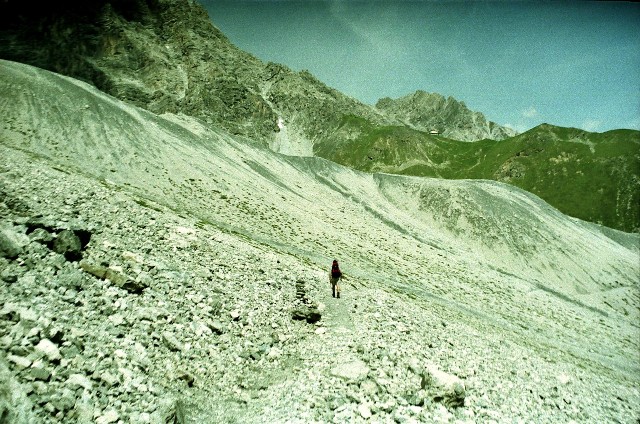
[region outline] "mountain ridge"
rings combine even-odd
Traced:
[[[477,141],[485,139],[501,140],[517,135],[516,131],[487,120],[482,113],[469,110],[464,102],[458,101],[451,96],[447,97],[437,93],[429,93],[422,90],[417,91],[397,99],[386,98],[380,99],[374,107],[379,110],[412,128],[424,132],[434,132],[448,138],[464,141]]]
[[[633,130],[614,130],[603,133],[590,133],[583,130],[559,127],[543,124],[519,135],[501,141],[485,140],[467,143],[398,126],[375,126],[363,119],[353,116],[345,118],[338,130],[348,142],[339,147],[333,142],[319,144],[317,154],[336,162],[368,172],[382,172],[453,179],[487,179],[506,182],[536,194],[566,214],[628,232],[638,232],[640,228],[640,211],[636,206],[640,200],[640,132]]]
[[[5,5],[2,37],[4,44],[0,51],[0,57],[27,63],[89,81],[103,91],[156,113],[184,113],[218,125],[236,134],[255,138],[279,148],[277,137],[283,123],[292,130],[292,144],[303,145],[308,156],[317,139],[326,138],[344,114],[356,114],[379,124],[400,124],[399,120],[326,86],[306,71],[294,72],[285,66],[273,63],[265,63],[234,46],[210,20],[205,9],[196,3],[185,0],[166,2],[150,0],[131,4],[124,2],[96,2],[78,12],[65,2],[44,19],[39,12],[19,6]],[[478,113],[464,108],[459,109],[471,118],[460,118],[468,125]],[[25,31],[17,23],[30,19],[36,30]],[[47,27],[70,28],[74,36]],[[66,56],[55,52],[65,47],[73,53]],[[465,135],[458,130],[457,135]]]
[[[596,162],[593,172],[588,167],[588,177],[603,182],[602,193],[595,196],[591,187],[555,172],[545,174],[529,172],[524,176],[539,175],[538,181],[523,183],[519,177],[522,158],[500,153],[504,160],[490,171],[479,173],[472,169],[464,175],[468,162],[481,160],[473,155],[487,148],[475,143],[488,143],[481,140],[459,148],[448,136],[478,140],[484,137],[493,137],[514,145],[523,139],[504,138],[509,131],[490,122],[480,113],[469,111],[462,101],[420,91],[396,100],[382,99],[377,108],[366,105],[325,85],[307,71],[295,72],[283,65],[263,62],[236,47],[211,22],[205,9],[197,3],[186,0],[147,0],[136,2],[93,2],[77,10],[69,0],[46,10],[31,7],[29,2],[7,2],[0,4],[0,57],[22,61],[79,78],[118,98],[156,113],[184,114],[195,117],[213,128],[221,128],[235,135],[258,141],[278,152],[298,156],[320,156],[363,170],[458,178],[488,178],[511,183],[534,192],[567,214],[627,231],[639,231],[640,215],[632,206],[640,191],[637,168],[638,151],[631,151],[629,160],[612,151],[621,165],[607,182],[602,177],[610,165]],[[567,199],[539,188],[552,185],[566,187]],[[549,158],[539,164],[531,163],[528,169],[548,169]],[[433,129],[442,133],[434,136],[427,133]],[[618,186],[625,188],[619,195],[616,190]],[[468,158],[460,150],[472,155]]]

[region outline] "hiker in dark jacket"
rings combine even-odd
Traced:
[[[332,266],[329,275],[329,280],[331,284],[332,290],[332,296],[335,297],[340,298],[340,287],[338,283],[342,275],[337,260],[333,260]]]

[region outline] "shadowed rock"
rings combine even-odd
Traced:
[[[64,255],[68,261],[79,261],[82,257],[82,245],[79,237],[71,230],[63,230],[58,235],[53,242],[52,249],[56,252]]]
[[[306,320],[310,324],[317,322],[321,319],[321,315],[320,311],[316,308],[302,307],[297,307],[292,312],[292,318],[295,320]]]

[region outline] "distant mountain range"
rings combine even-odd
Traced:
[[[96,1],[81,5],[65,0],[50,6],[34,7],[29,1],[0,3],[0,58],[23,62],[87,81],[108,94],[158,114],[168,113],[192,116],[212,128],[220,128],[289,155],[320,156],[361,170],[454,178],[483,178],[507,182],[535,193],[560,210],[570,215],[626,231],[640,231],[640,132],[624,130],[599,134],[544,125],[517,136],[512,130],[489,121],[479,112],[470,111],[461,101],[422,91],[394,100],[383,98],[372,108],[327,86],[306,71],[295,72],[283,65],[263,62],[234,46],[211,22],[206,12],[198,3],[186,0]]]

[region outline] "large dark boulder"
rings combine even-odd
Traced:
[[[297,320],[305,320],[309,323],[312,324],[319,321],[321,319],[321,315],[320,311],[316,308],[312,308],[304,306],[296,308],[292,311],[292,319]]]
[[[82,259],[82,244],[80,239],[73,230],[62,230],[54,240],[51,249],[58,253],[63,254],[68,261],[77,261]]]

